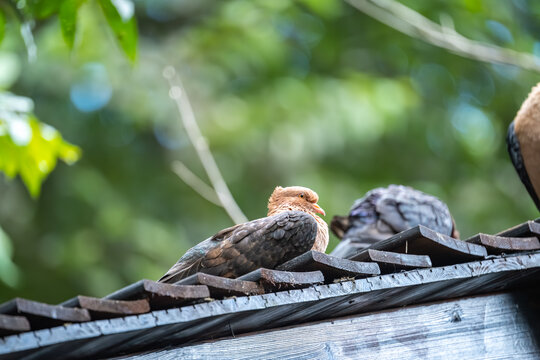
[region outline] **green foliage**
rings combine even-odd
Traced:
[[[12,260],[13,252],[13,246],[10,239],[0,226],[0,280],[5,284],[10,287],[15,287],[19,284],[19,280],[20,274],[19,270]]]
[[[5,17],[4,13],[0,8],[0,44],[4,38],[5,34]]]
[[[131,61],[135,61],[136,57],[137,39],[138,34],[136,20],[134,14],[134,4],[129,0],[98,0],[109,25],[114,33],[123,50]]]
[[[77,12],[79,8],[83,1],[81,0],[64,0],[61,5],[59,13],[59,19],[63,37],[70,49],[74,48],[73,47],[77,25]]]
[[[182,78],[202,130],[236,200],[251,220],[265,215],[267,197],[276,185],[305,185],[318,192],[329,223],[333,214],[345,215],[355,199],[374,187],[397,183],[409,185],[438,196],[449,205],[463,238],[479,232],[494,233],[538,215],[507,156],[504,141],[505,130],[539,75],[521,69],[472,61],[402,34],[357,11],[341,0],[246,0],[214,1],[142,0],[135,2],[138,28],[137,66],[126,66],[126,56],[117,53],[109,35],[133,33],[134,17],[120,24],[122,1],[86,0],[78,9],[58,7],[61,16],[38,22],[40,28],[34,35],[39,54],[35,62],[14,61],[23,51],[18,30],[9,23],[0,54],[0,84],[15,93],[33,97],[36,117],[60,130],[65,137],[85,150],[76,167],[58,166],[49,176],[38,199],[31,201],[20,182],[0,180],[0,224],[12,240],[14,253],[9,259],[19,267],[20,279],[15,288],[0,283],[1,302],[17,295],[56,303],[78,294],[102,296],[140,278],[158,278],[191,246],[232,224],[223,210],[204,200],[170,171],[171,160],[180,159],[202,178],[204,173],[183,129],[161,73],[165,65],[174,65]],[[538,2],[491,0],[451,2],[427,0],[400,1],[434,21],[453,19],[456,31],[468,37],[525,52],[540,54],[540,44],[535,27]],[[102,103],[90,111],[80,107],[98,99]],[[338,242],[332,236],[330,249]],[[72,55],[65,44],[73,44]]]
[[[25,4],[24,9],[30,16],[34,18],[39,20],[44,19],[53,15],[57,13],[62,3],[62,0],[58,1],[44,0],[27,0],[23,3]]]
[[[19,173],[30,194],[34,197],[39,195],[41,184],[49,173],[55,168],[57,159],[60,159],[71,165],[81,157],[79,148],[63,140],[59,132],[50,126],[39,122],[32,113],[33,103],[30,99],[13,95],[9,93],[0,93],[0,169],[11,179]]]

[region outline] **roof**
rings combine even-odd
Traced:
[[[421,226],[407,230],[358,253],[350,261],[311,251],[280,266],[278,270],[260,269],[237,279],[227,279],[205,274],[196,274],[173,285],[141,280],[101,299],[81,296],[70,299],[60,305],[50,305],[24,299],[14,299],[0,306],[0,331],[7,335],[0,339],[0,359],[74,358],[111,356],[237,334],[366,312],[523,286],[540,278],[540,223],[529,221],[496,235],[479,234],[464,241],[454,239]]]

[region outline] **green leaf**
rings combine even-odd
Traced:
[[[5,33],[5,16],[2,10],[0,10],[0,43],[1,43],[4,37]]]
[[[36,197],[40,194],[41,184],[55,167],[59,158],[68,164],[72,164],[80,158],[81,152],[79,148],[65,141],[57,130],[50,126],[42,123],[31,113],[34,104],[30,99],[0,92],[0,112],[5,117],[0,119],[0,170],[10,178],[19,174],[32,197]]]
[[[134,4],[129,0],[98,0],[106,19],[122,48],[129,59],[133,62],[135,61],[136,57],[138,34],[136,20],[134,14]]]
[[[19,280],[19,270],[12,260],[13,251],[13,247],[10,239],[0,226],[0,280],[9,286],[14,287],[18,284]]]
[[[77,12],[79,8],[83,1],[79,0],[64,0],[60,8],[59,15],[60,24],[63,36],[65,41],[71,50],[73,47],[76,32],[77,22]]]
[[[44,19],[56,13],[58,13],[60,5],[61,5],[61,1],[55,0],[27,0],[24,9],[37,19]]]

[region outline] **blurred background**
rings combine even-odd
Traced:
[[[11,141],[11,154],[0,141],[0,160],[5,165],[0,180],[0,303],[18,295],[55,304],[77,294],[102,296],[141,278],[158,279],[187,249],[233,223],[224,210],[201,197],[171,171],[171,161],[180,160],[206,182],[207,177],[185,131],[162,71],[167,64],[175,67],[183,82],[202,131],[237,203],[249,219],[264,217],[268,197],[276,185],[304,185],[317,191],[328,223],[335,214],[345,215],[355,199],[374,187],[396,184],[409,185],[439,197],[448,204],[463,239],[479,232],[494,233],[539,215],[506,155],[505,131],[533,85],[540,80],[539,73],[516,66],[489,63],[470,59],[404,34],[339,0],[207,0],[69,1],[75,8],[42,5],[62,2],[29,0],[2,3],[5,36],[0,46],[0,106],[5,128],[0,126],[0,140]],[[465,37],[540,57],[540,3],[530,0],[468,0],[454,1],[414,0],[406,5],[434,22],[448,24]],[[332,235],[329,252],[338,240]],[[22,150],[35,152],[24,158]],[[22,115],[26,122],[9,117]],[[117,26],[120,17],[125,27]]]

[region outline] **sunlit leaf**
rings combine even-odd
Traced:
[[[136,57],[138,34],[136,20],[134,14],[134,4],[129,0],[99,0],[99,3],[102,9],[108,23],[125,53],[131,61],[135,61]]]
[[[80,149],[64,140],[58,131],[50,126],[42,123],[30,112],[34,106],[30,99],[13,95],[8,93],[0,93],[0,170],[10,178],[19,174],[31,195],[35,198],[39,195],[42,183],[48,175],[55,168],[58,158],[71,165],[80,158]]]
[[[26,5],[24,9],[37,19],[43,19],[48,17],[58,12],[60,6],[62,2],[58,0],[26,0]]]
[[[59,15],[60,24],[63,36],[65,41],[71,50],[73,47],[77,25],[77,12],[80,6],[84,2],[81,0],[64,0],[60,8]]]
[[[10,239],[0,226],[0,281],[11,287],[15,287],[19,280],[19,270],[12,260],[13,251],[13,247]]]

